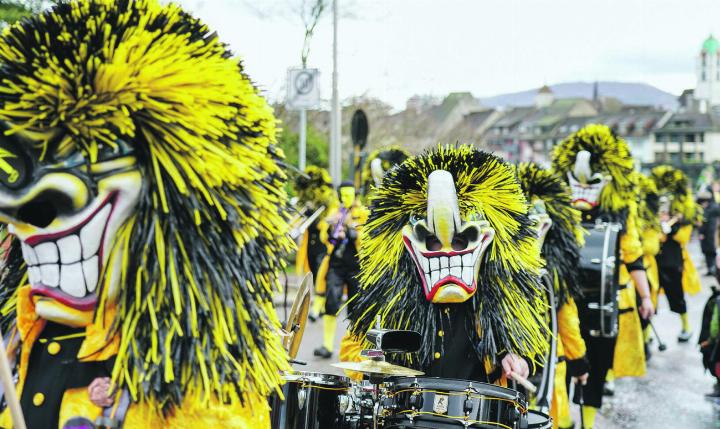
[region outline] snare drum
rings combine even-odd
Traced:
[[[524,396],[517,391],[493,385],[465,380],[432,378],[428,377],[397,377],[390,380],[381,399],[384,429],[421,428],[455,429],[460,428],[519,428],[527,410],[527,406]]]
[[[347,408],[347,396],[350,386],[350,378],[328,374],[301,372],[294,372],[283,375],[286,382],[282,389],[284,401],[277,394],[270,397],[271,417],[271,429],[329,429],[344,428],[344,415]]]

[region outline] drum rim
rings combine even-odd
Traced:
[[[432,387],[422,385],[421,380],[448,382],[454,382],[467,385],[463,388],[454,390],[455,391],[464,391],[471,382],[474,389],[487,386],[487,390],[484,392],[480,391],[481,394],[491,394],[504,397],[503,399],[515,400],[521,403],[525,401],[524,395],[520,392],[512,389],[488,383],[463,379],[436,377],[418,376],[416,377],[392,377],[386,380],[389,390],[393,390],[391,386],[396,386],[402,384],[413,384],[417,379],[420,389],[428,389]],[[446,387],[440,388],[448,390]]]
[[[315,372],[295,371],[287,371],[283,373],[283,379],[287,382],[296,382],[301,381],[306,382],[309,384],[336,385],[350,386],[350,379],[349,377],[333,374]]]

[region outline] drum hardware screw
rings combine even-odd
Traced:
[[[409,405],[413,411],[422,408],[423,404],[423,397],[419,391],[417,391],[412,393],[409,399]]]
[[[508,417],[511,422],[516,422],[520,419],[521,413],[517,408],[513,408],[508,411]]]
[[[468,395],[468,397],[464,402],[464,407],[463,405],[464,412],[466,413],[466,417],[473,409],[473,402]]]

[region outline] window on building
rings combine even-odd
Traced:
[[[674,163],[678,163],[680,160],[679,154],[677,153],[670,153],[669,156],[669,162]],[[667,160],[666,161],[667,163]]]
[[[706,81],[707,80],[706,77],[706,72],[704,69],[701,74],[701,79],[702,81]]]
[[[698,133],[698,142],[704,142],[704,133]]]
[[[657,151],[659,152],[655,152],[655,157],[654,161],[657,162],[667,162],[667,160],[665,158],[665,153],[661,151]]]
[[[685,135],[685,142],[695,142],[695,134],[691,133]]]

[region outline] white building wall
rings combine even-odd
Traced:
[[[704,161],[708,163],[715,161],[720,161],[720,132],[706,132],[704,140]]]
[[[695,98],[701,101],[706,101],[708,107],[720,105],[720,56],[716,53],[707,53],[705,56],[705,63],[703,67],[703,53],[697,56],[696,65],[696,74],[697,84],[695,92]]]

